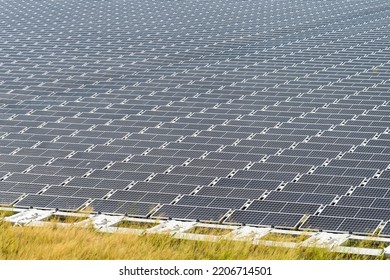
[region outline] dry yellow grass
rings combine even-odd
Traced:
[[[317,248],[305,248],[293,249],[251,245],[249,242],[241,242],[225,240],[218,242],[179,240],[162,234],[139,236],[128,234],[112,234],[98,232],[91,228],[61,227],[54,226],[46,227],[15,227],[10,224],[0,220],[0,259],[76,259],[80,260],[111,259],[141,259],[145,260],[160,259],[220,259],[224,260],[233,259],[273,259],[280,260],[285,259],[289,260],[300,259],[364,259],[366,257],[332,253],[326,250]]]

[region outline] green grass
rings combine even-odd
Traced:
[[[44,221],[52,222],[57,223],[77,223],[87,219],[89,217],[81,216],[69,216],[57,215],[53,215],[43,220]]]
[[[295,234],[290,234],[274,233],[270,233],[261,238],[261,240],[269,241],[286,242],[291,242],[298,243],[303,241],[309,238],[310,236],[302,234],[301,235]]]
[[[256,245],[242,241],[223,240],[216,242],[184,240],[176,239],[164,234],[148,234],[141,236],[131,234],[107,233],[98,232],[92,228],[79,228],[72,226],[64,228],[54,225],[45,227],[15,227],[5,222],[0,219],[0,259],[51,259],[55,260],[72,259],[86,260],[105,259],[149,260],[154,259],[185,259],[190,260],[213,259],[217,260],[254,259],[296,260],[313,259],[317,260],[326,259],[369,259],[365,256],[333,253],[321,248],[299,248],[295,249],[269,246]]]
[[[114,225],[116,227],[126,228],[137,229],[146,229],[151,228],[158,225],[158,223],[148,222],[140,222],[136,221],[122,220],[122,221]]]
[[[11,216],[17,213],[14,213],[16,212],[10,211],[0,210],[0,219],[6,217]]]
[[[390,244],[389,242],[377,241],[365,239],[366,240],[350,239],[341,245],[345,246],[350,247],[367,248],[378,249],[383,249],[389,246]]]
[[[217,235],[215,236],[225,235],[231,232],[232,230],[233,229],[223,228],[204,227],[199,226],[195,226],[186,231],[186,233],[198,234],[209,235]]]

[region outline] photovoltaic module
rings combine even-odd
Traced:
[[[267,1],[259,0],[68,0],[24,0],[18,1],[0,0],[0,205],[19,209],[34,208],[125,215],[133,217],[198,221],[215,223],[363,234],[390,236],[390,34],[390,2],[386,0],[336,0],[328,1],[294,0]]]

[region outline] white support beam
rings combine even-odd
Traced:
[[[271,228],[257,228],[246,226],[244,226],[237,229],[230,234],[233,240],[246,241],[251,241],[259,239],[263,237],[268,234],[271,230]]]
[[[146,231],[148,233],[166,233],[174,235],[174,234],[179,233],[183,233],[193,227],[196,223],[197,222],[184,222],[172,220],[169,220],[169,221],[162,223],[159,225]]]
[[[301,243],[302,246],[312,246],[325,247],[332,248],[336,246],[338,246],[342,244],[348,240],[350,236],[349,234],[336,234],[324,232],[319,232],[314,234],[309,238]]]
[[[122,216],[116,216],[102,215],[104,214],[100,215],[92,216],[91,215],[89,223],[90,222],[92,221],[93,226],[98,229],[101,230],[108,229],[108,228],[113,226],[123,220],[125,218]]]

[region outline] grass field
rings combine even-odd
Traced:
[[[47,227],[15,227],[8,223],[0,220],[0,259],[73,259],[84,260],[127,259],[133,260],[138,259],[148,260],[157,259],[213,259],[217,260],[248,259],[297,260],[312,259],[316,260],[331,259],[369,259],[363,256],[334,253],[318,248],[303,248],[293,249],[265,246],[256,246],[246,242],[225,240],[217,242],[180,240],[161,234],[151,234],[140,236],[129,234],[114,234],[97,232],[93,228],[59,227],[55,225]]]

